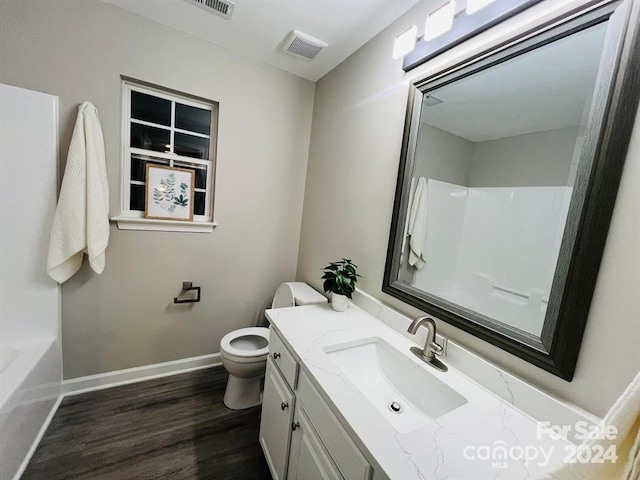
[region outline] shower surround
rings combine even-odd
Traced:
[[[545,314],[572,191],[572,187],[503,187],[471,188],[430,179],[428,183],[427,230],[425,245],[426,267],[415,271],[412,284],[418,288],[534,335],[540,335]]]
[[[0,479],[18,478],[53,412],[60,397],[62,372],[60,332],[60,287],[46,275],[46,256],[56,199],[58,97],[0,84],[0,203],[1,241],[0,260],[0,417]]]

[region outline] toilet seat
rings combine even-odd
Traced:
[[[254,407],[262,403],[262,396],[261,391],[266,369],[269,352],[269,329],[264,327],[251,327],[238,329],[227,334],[220,340],[220,354],[222,363],[228,374],[227,385],[223,400],[225,406],[233,410],[240,410]],[[274,296],[272,308],[287,307],[327,302],[327,298],[304,283],[300,282],[290,282],[281,285]]]
[[[269,351],[269,329],[264,327],[250,327],[235,330],[225,335],[221,340],[220,345],[221,353],[229,360],[241,363],[250,363],[264,361],[268,355]],[[249,348],[252,341],[251,337],[259,337],[265,340],[263,348]],[[247,337],[246,342],[242,342],[243,337]]]

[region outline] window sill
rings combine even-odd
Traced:
[[[190,222],[171,220],[162,220],[131,217],[119,216],[109,219],[113,222],[117,223],[118,229],[123,230],[156,231],[179,232],[204,233],[211,233],[218,223],[213,222]]]

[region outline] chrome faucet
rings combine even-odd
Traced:
[[[436,354],[439,355],[443,353],[443,347],[435,342],[436,336],[436,326],[434,320],[426,316],[421,316],[413,320],[408,329],[408,333],[415,335],[420,326],[425,325],[427,329],[427,335],[424,348],[412,347],[409,350],[426,363],[441,371],[445,372],[449,369],[446,365],[436,358]]]

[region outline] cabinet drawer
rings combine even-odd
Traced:
[[[297,401],[302,404],[312,423],[316,429],[344,478],[351,480],[367,480],[371,477],[372,469],[370,465],[321,397],[305,373],[301,372],[299,378],[296,394]]]
[[[298,364],[281,339],[275,332],[273,328],[271,328],[269,341],[270,347],[270,355],[275,364],[278,368],[291,389],[295,389],[296,385],[298,370]]]

